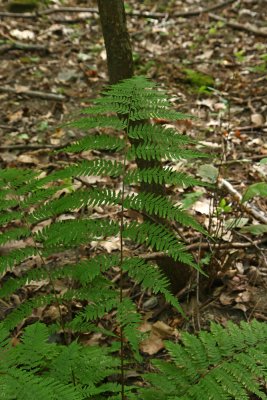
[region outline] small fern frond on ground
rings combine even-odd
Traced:
[[[250,324],[242,322],[240,327],[230,322],[226,329],[213,323],[211,325],[211,332],[200,331],[198,337],[184,332],[181,338],[183,344],[166,343],[166,347],[172,359],[171,363],[157,360],[153,361],[154,366],[161,372],[156,374],[147,374],[147,378],[155,388],[142,391],[142,399],[147,400],[152,399],[153,392],[157,399],[199,400],[204,399],[216,400],[223,399],[249,399],[249,393],[254,393],[261,399],[266,399],[267,397],[261,389],[261,384],[266,384],[267,376],[266,370],[267,360],[267,325],[253,320]]]

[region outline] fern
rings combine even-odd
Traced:
[[[266,369],[267,361],[267,325],[253,320],[252,324],[242,322],[240,327],[230,322],[226,329],[212,322],[210,334],[202,330],[197,337],[184,332],[181,338],[182,344],[167,342],[166,347],[172,359],[171,363],[157,360],[153,361],[154,366],[161,372],[146,375],[146,377],[155,388],[141,391],[142,399],[147,400],[154,398],[161,399],[197,400],[204,399],[214,400],[225,399],[250,399],[249,393],[253,393],[261,399],[267,399],[266,395],[260,385],[266,383],[267,377]]]
[[[9,169],[2,171],[0,178],[0,223],[3,229],[0,238],[0,245],[4,245],[6,250],[0,259],[0,272],[3,279],[0,292],[0,298],[7,300],[21,288],[31,282],[45,280],[50,294],[37,293],[8,312],[0,328],[11,332],[24,321],[26,325],[34,309],[54,304],[61,310],[61,304],[70,308],[77,300],[83,309],[74,315],[70,312],[67,319],[63,316],[50,328],[64,333],[98,332],[111,337],[123,347],[128,346],[136,360],[141,360],[139,352],[140,334],[138,328],[142,319],[134,302],[123,294],[122,285],[112,284],[109,277],[114,267],[119,268],[121,283],[125,274],[145,290],[160,294],[182,314],[182,309],[174,295],[170,292],[168,280],[155,264],[147,264],[135,254],[131,257],[125,257],[124,247],[129,241],[163,253],[202,272],[179,238],[168,226],[173,221],[206,235],[205,229],[190,215],[168,197],[151,193],[141,193],[136,185],[149,183],[176,185],[184,187],[204,184],[183,172],[176,172],[166,161],[207,157],[205,153],[195,150],[196,141],[183,135],[178,134],[175,129],[154,126],[144,120],[155,118],[174,120],[191,117],[171,110],[166,95],[144,77],[136,77],[109,88],[88,109],[82,110],[80,119],[66,125],[86,130],[86,136],[63,149],[64,153],[77,153],[97,150],[99,156],[91,160],[77,161],[49,174],[43,171]],[[2,399],[57,399],[118,398],[120,386],[106,378],[115,373],[119,364],[121,376],[127,365],[110,354],[110,350],[99,347],[85,349],[75,342],[66,347],[50,343],[49,330],[39,323],[26,328],[21,342],[13,349],[6,343],[4,334],[1,357],[9,362],[0,371],[0,380]],[[119,235],[121,248],[119,253],[85,256],[92,241],[108,240]],[[92,218],[91,211],[96,206],[107,207],[111,206],[120,213],[120,218]],[[109,182],[105,187],[94,184],[77,188],[76,181],[82,182],[89,175],[109,177]],[[134,159],[163,161],[163,167],[155,166],[150,168],[140,167],[129,168],[129,162]],[[125,220],[125,210],[135,210],[142,216],[159,217],[163,223],[149,221],[141,218],[137,221]],[[6,279],[6,272],[12,273],[18,265],[23,267],[19,277]],[[57,293],[54,282],[61,279],[66,290]],[[32,258],[38,258],[40,265],[34,269],[28,266]],[[66,263],[63,257],[65,253],[75,261]],[[112,311],[111,326],[106,321]],[[120,187],[114,189],[114,182],[120,182]],[[131,396],[131,386],[124,390]],[[117,160],[110,160],[115,152]]]
[[[74,341],[69,347],[49,342],[50,338],[48,328],[43,324],[37,323],[26,328],[25,332],[20,343],[13,347],[6,340],[2,345],[0,355],[0,399],[7,400],[17,399],[24,400],[31,400],[35,398],[39,400],[51,399],[58,400],[64,399],[69,400],[81,400],[87,398],[100,399],[99,394],[112,392],[119,392],[119,386],[112,382],[104,384],[100,384],[105,378],[117,372],[118,362],[115,357],[112,356],[110,351],[96,347],[84,347]],[[0,335],[3,339],[8,336],[8,332],[0,324]]]

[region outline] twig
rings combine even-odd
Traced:
[[[59,13],[88,13],[97,14],[99,13],[98,9],[94,8],[78,7],[58,7],[60,8],[49,9],[31,14],[29,13],[19,14],[21,13],[0,12],[0,17],[23,18],[35,18],[40,17],[45,15],[49,15]],[[235,2],[237,0],[226,0],[226,1],[210,7],[190,11],[173,13],[170,15],[173,17],[179,17],[188,18],[211,12],[225,7]],[[166,13],[155,13],[144,11],[130,11],[125,14],[130,16],[157,19],[165,18],[169,15]]]
[[[261,124],[263,125],[252,125],[240,127],[236,127],[234,128],[235,132],[236,130],[241,131],[257,131],[263,129],[263,128],[267,128],[267,125],[265,124]]]
[[[216,249],[240,249],[250,247],[254,247],[267,242],[266,238],[254,241],[244,242],[222,243],[212,244],[212,247]],[[143,254],[138,254],[138,257],[142,258],[145,260],[153,260],[166,256],[166,252],[151,252],[153,253]],[[208,249],[209,249],[211,244],[202,242],[198,243],[195,243],[185,246],[186,251],[187,250]]]
[[[226,188],[230,194],[232,194],[234,198],[240,205],[243,209],[245,211],[264,224],[267,224],[267,216],[264,215],[258,210],[254,206],[247,203],[241,204],[242,196],[231,184],[231,183],[226,180],[222,178],[219,178],[219,186]]]
[[[62,145],[58,145],[40,144],[33,145],[29,144],[20,144],[22,145],[17,144],[14,145],[6,145],[0,146],[0,150],[8,150],[30,150],[49,149],[59,149],[64,147],[66,147]]]
[[[12,41],[8,43],[0,46],[0,54],[13,50],[21,50],[26,51],[28,50],[46,52],[44,53],[49,53],[49,49],[46,46],[33,44],[26,44],[18,42],[14,42]]]
[[[241,24],[236,22],[230,21],[220,16],[216,15],[212,13],[209,13],[209,17],[214,20],[223,22],[224,23],[228,26],[234,29],[235,29],[247,32],[252,33],[259,36],[267,37],[267,32],[259,29],[253,25],[249,24]]]
[[[18,95],[41,98],[48,100],[62,101],[66,100],[66,96],[56,94],[52,93],[47,93],[39,91],[27,90],[17,90],[13,88],[4,86],[3,86],[1,87],[0,88],[0,92],[8,93],[12,93]]]

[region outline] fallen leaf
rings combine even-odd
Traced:
[[[229,296],[229,295],[225,293],[221,293],[220,298],[219,298],[222,305],[228,305],[232,304],[234,299],[233,296]]]
[[[264,124],[264,118],[261,114],[257,113],[255,113],[251,115],[251,122],[256,126],[260,126]]]
[[[33,40],[35,37],[35,33],[29,30],[24,30],[22,31],[18,29],[14,29],[10,31],[10,35],[15,38],[21,40]]]
[[[25,154],[22,154],[18,156],[17,159],[19,162],[27,164],[34,164],[39,165],[40,162],[39,161],[36,157]]]
[[[164,343],[162,339],[156,334],[152,332],[149,338],[144,340],[140,345],[140,349],[141,351],[150,355],[153,355],[157,353],[164,348]]]

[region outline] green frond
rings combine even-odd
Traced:
[[[36,188],[35,191],[30,193],[24,200],[20,201],[19,206],[21,210],[26,210],[30,207],[35,206],[35,207],[40,204],[49,199],[53,198],[56,193],[63,189],[67,187],[67,186],[68,185],[64,184],[63,185],[59,185],[55,187],[49,188],[45,188],[39,189],[41,188]],[[40,185],[39,181],[37,181],[35,186]]]
[[[141,357],[139,353],[139,345],[141,337],[141,333],[138,329],[140,325],[141,321],[141,315],[137,312],[135,304],[128,298],[122,298],[122,302],[118,303],[117,310],[117,320],[123,331],[123,334],[129,342],[135,357],[138,361],[141,361]]]
[[[27,327],[20,343],[13,347],[8,344],[3,344],[0,349],[1,355],[0,374],[0,400],[12,400],[15,398],[21,400],[30,400],[34,399],[41,400],[49,399],[58,400],[83,400],[87,398],[101,399],[98,395],[102,393],[106,396],[106,393],[112,392],[117,393],[120,391],[120,387],[114,383],[101,383],[110,376],[118,372],[119,360],[113,356],[110,349],[93,346],[83,347],[75,341],[68,346],[58,345],[49,342],[49,336],[48,329],[44,324],[37,323]],[[31,356],[33,361],[32,368],[30,360]]]
[[[161,118],[169,120],[176,120],[188,118],[194,118],[190,115],[186,115],[175,111],[170,110],[170,104],[166,97],[165,93],[154,89],[156,89],[156,85],[149,83],[145,77],[135,77],[128,81],[126,80],[116,85],[109,87],[109,90],[102,92],[102,98],[95,100],[93,106],[84,110],[84,113],[94,115],[110,113],[126,116],[131,121],[143,120],[151,118]],[[104,126],[101,120],[98,125],[97,117],[92,117],[92,123],[80,120],[75,124],[81,128],[85,128],[99,126]],[[121,124],[123,125],[122,129],[125,129],[125,120]],[[117,118],[112,116],[110,125],[114,117],[118,123]]]
[[[12,221],[16,221],[21,219],[23,214],[22,213],[21,211],[8,211],[10,212],[5,212],[0,214],[0,225],[5,225]]]
[[[86,306],[84,310],[80,313],[80,317],[84,318],[84,320],[88,321],[92,321],[102,317],[118,305],[118,295],[114,289],[106,288],[104,289],[103,289],[95,296],[90,295],[90,297],[96,297],[96,300],[91,302],[90,304]]]
[[[1,285],[0,298],[5,298],[9,296],[27,283],[34,281],[38,281],[50,278],[54,280],[59,279],[70,278],[84,286],[85,286],[92,282],[98,276],[99,276],[113,266],[119,264],[119,257],[116,255],[109,255],[101,254],[92,258],[73,265],[55,266],[49,270],[49,276],[46,266],[35,269],[28,270],[21,278],[10,278]]]
[[[123,236],[130,239],[139,244],[145,244],[153,248],[158,251],[164,251],[165,253],[173,258],[191,266],[198,269],[193,259],[192,255],[187,252],[183,244],[179,242],[176,236],[162,225],[151,223],[146,221],[141,224],[134,222],[130,223],[126,225],[123,232]]]
[[[5,375],[0,377],[0,387],[1,389],[0,400],[13,400],[14,398],[17,400],[45,400],[49,399],[60,400],[64,397],[64,400],[83,400],[82,396],[73,385],[65,385],[50,377],[34,375],[25,370],[12,368],[7,371]]]
[[[18,188],[35,179],[39,174],[38,172],[28,169],[21,169],[11,168],[9,169],[1,169],[0,180],[0,189],[4,188],[11,189],[18,189]]]
[[[36,222],[50,218],[50,217],[59,215],[66,212],[70,212],[81,208],[85,206],[92,206],[115,205],[120,203],[121,192],[116,193],[114,190],[106,189],[93,189],[81,190],[66,194],[58,199],[52,200],[27,216],[30,223]]]
[[[2,195],[0,198],[1,203],[0,204],[0,211],[13,209],[11,208],[18,206],[19,203],[18,200],[13,198],[14,199],[9,198],[7,201],[6,198],[8,198],[11,193],[9,191],[5,191],[4,194],[2,191]],[[0,221],[2,221],[1,224],[3,223],[4,224],[5,222],[5,218],[4,220],[5,214],[0,215]]]
[[[128,272],[129,276],[136,282],[140,284],[145,290],[149,289],[153,291],[155,294],[159,293],[163,294],[167,302],[174,306],[177,310],[183,314],[183,311],[176,298],[171,293],[169,290],[169,281],[158,268],[157,266],[146,263],[143,259],[139,258],[126,258],[122,265],[123,270]]]
[[[93,117],[95,116],[90,116],[90,118],[84,116],[79,119],[66,124],[67,126],[76,127],[74,128],[84,129],[88,130],[94,128],[112,128],[116,130],[121,131],[125,129],[127,125],[126,121],[124,121],[121,119],[115,116],[101,116]],[[89,108],[86,108],[81,111],[82,116],[83,115],[90,114],[97,114],[97,111],[94,106]],[[111,112],[116,113],[116,109]]]
[[[129,133],[128,131],[128,136],[133,139],[142,139],[146,143],[156,143],[159,145],[166,145],[178,147],[183,147],[190,144],[195,144],[199,142],[189,136],[184,135],[177,133],[176,129],[170,128],[166,128],[160,125],[153,125],[146,123],[148,124],[139,124],[134,126],[130,126]]]
[[[19,227],[21,228],[16,228],[8,230],[4,233],[0,233],[0,245],[2,245],[10,241],[20,239],[24,237],[25,238],[29,237],[31,235],[31,231],[28,228],[24,227]]]
[[[119,223],[108,220],[92,220],[82,219],[78,220],[70,219],[68,220],[56,222],[46,227],[41,231],[37,232],[35,235],[36,240],[42,242],[46,250],[52,249],[57,247],[72,248],[82,244],[88,243],[89,240],[97,239],[106,236],[116,236],[119,231]]]
[[[211,156],[200,151],[177,148],[168,145],[164,145],[159,146],[158,144],[154,143],[141,143],[137,145],[132,145],[127,152],[127,159],[132,160],[137,158],[147,160],[159,160],[166,159],[174,161],[185,159],[206,158]]]
[[[48,342],[49,338],[49,332],[48,327],[43,324],[39,323],[35,323],[35,324],[27,326],[23,335],[22,342],[23,345],[17,348],[13,348],[9,351],[8,358],[8,363],[13,362],[13,366],[17,364],[21,366],[24,370],[33,371],[36,373],[40,371],[45,368],[47,363],[51,359],[58,354],[56,346]]]
[[[166,196],[156,195],[152,193],[142,193],[137,194],[132,194],[126,197],[124,201],[124,206],[129,209],[135,209],[133,210],[143,211],[150,215],[157,215],[161,218],[166,219],[170,221],[175,221],[185,226],[190,227],[204,234],[207,233],[203,227],[191,216],[179,206],[175,206],[170,202]]]
[[[6,255],[0,257],[0,275],[5,272],[7,268],[12,268],[17,264],[18,264],[32,256],[38,254],[35,248],[36,247],[25,247],[27,248],[18,249],[11,251]]]
[[[163,168],[157,167],[153,167],[155,168],[139,169],[137,168],[126,173],[125,180],[126,184],[137,183],[142,183],[140,182],[150,183],[154,182],[158,184],[166,184],[180,186],[184,187],[197,186],[195,185],[202,186],[206,186],[207,184],[184,173],[175,171],[170,167]]]
[[[62,151],[72,153],[79,153],[84,151],[93,150],[98,150],[117,151],[121,150],[125,148],[126,144],[125,140],[118,137],[114,137],[109,135],[104,135],[104,134],[100,136],[98,135],[91,135],[84,138],[68,146],[61,150]]]
[[[148,374],[147,378],[155,388],[169,399],[198,400],[205,398],[214,400],[221,399],[249,399],[252,392],[262,399],[266,399],[266,395],[261,389],[260,380],[266,381],[267,349],[267,325],[253,320],[252,323],[244,323],[239,327],[231,322],[226,329],[213,323],[211,327],[211,333],[200,332],[198,337],[186,333],[182,333],[182,344],[176,344],[166,341],[166,347],[172,359],[171,365],[164,361],[154,361],[155,366],[160,370],[162,374]],[[228,334],[230,346],[220,346],[225,341],[221,342],[222,331],[224,337]]]
[[[4,328],[10,331],[11,330],[15,328],[24,318],[28,317],[32,313],[33,309],[40,307],[44,305],[48,305],[55,301],[54,295],[46,294],[48,295],[36,297],[32,299],[30,299],[19,305],[16,309],[12,311],[7,315],[2,323],[3,323]]]

